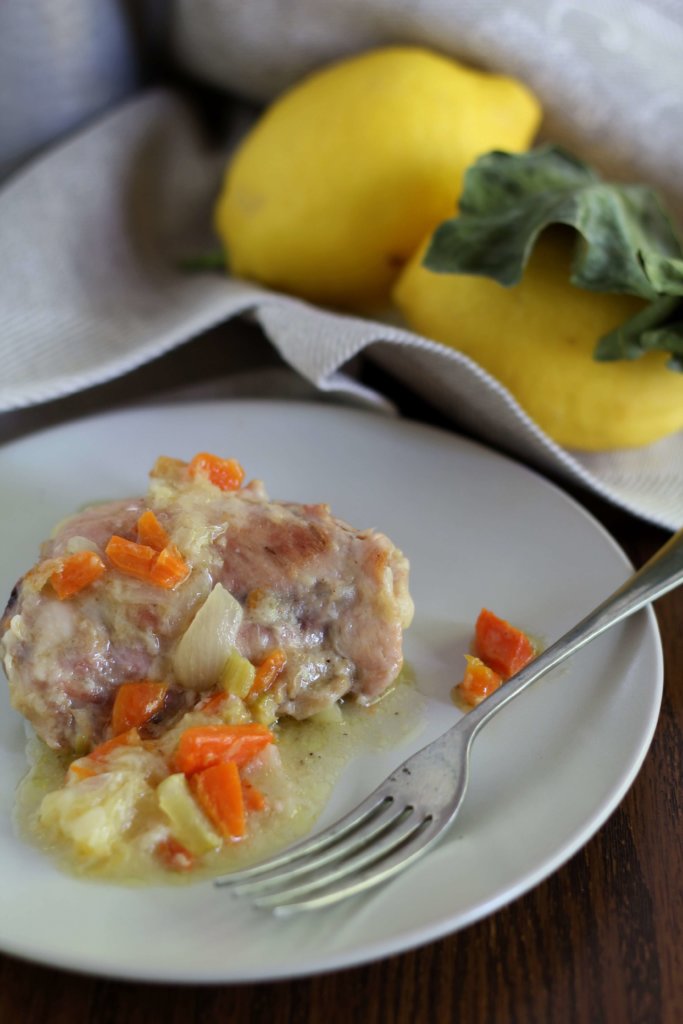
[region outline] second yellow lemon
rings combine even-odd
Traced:
[[[392,47],[347,59],[313,74],[274,102],[243,141],[229,167],[215,213],[215,225],[226,248],[231,272],[326,305],[368,312],[385,302],[395,278],[428,232],[454,212],[465,169],[480,155],[495,148],[516,152],[529,147],[542,115],[537,101],[523,85],[510,78],[472,70],[432,52],[417,47]]]
[[[579,289],[569,284],[573,239],[571,230],[554,228],[545,232],[537,243],[521,282],[510,289],[486,277],[435,273],[422,266],[423,251],[417,253],[398,282],[394,293],[397,304],[413,330],[465,353],[506,386],[536,423],[561,445],[582,450],[597,450],[645,445],[683,428],[683,375],[666,369],[666,353],[652,352],[635,361],[596,362],[592,354],[599,338],[643,309],[643,301],[628,295],[604,294]]]

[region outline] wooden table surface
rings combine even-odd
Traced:
[[[654,740],[639,775],[621,805],[590,842],[547,881],[492,916],[438,942],[374,964],[306,979],[260,984],[195,987],[149,985],[78,976],[0,955],[0,1024],[226,1024],[337,1024],[440,1024],[444,1022],[591,1024],[666,1024],[683,1021],[682,884],[683,876],[681,786],[683,699],[683,588],[661,599],[656,608],[663,643],[666,675],[663,705]],[[0,417],[0,443],[80,413],[153,393],[158,387],[195,382],[236,367],[210,337],[125,378],[72,399]],[[664,542],[668,534],[577,490],[572,494],[606,526],[637,567]],[[426,406],[397,385],[393,396],[413,417],[438,422]],[[239,369],[259,367],[270,359],[261,342],[254,339]],[[393,383],[371,367],[369,377],[391,391]]]

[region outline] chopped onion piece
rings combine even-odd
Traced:
[[[243,616],[241,605],[221,584],[217,583],[197,613],[180,640],[173,658],[173,667],[177,681],[183,686],[197,690],[205,690],[217,685],[227,660],[233,649]]]

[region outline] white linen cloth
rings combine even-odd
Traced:
[[[120,375],[238,313],[252,314],[285,360],[318,389],[376,399],[342,370],[351,357],[365,351],[466,429],[543,469],[587,487],[636,514],[670,530],[683,524],[683,433],[642,449],[588,455],[559,448],[530,420],[507,391],[469,359],[393,324],[340,315],[220,274],[180,270],[180,259],[217,247],[210,228],[210,214],[230,148],[245,126],[243,107],[234,102],[231,138],[219,147],[204,135],[198,110],[174,88],[156,88],[127,99],[112,112],[17,170],[0,189],[0,411],[20,408],[74,392]],[[675,210],[683,211],[683,11],[671,0],[581,2],[520,0],[516,3],[365,0],[304,0],[284,5],[272,0],[182,0],[170,6],[169,38],[178,62],[199,77],[253,100],[265,101],[308,70],[337,56],[392,42],[416,42],[524,79],[538,93],[547,115],[543,132],[610,172],[658,184]],[[69,46],[69,14],[80,7],[79,0],[53,0],[51,11],[63,10],[61,56],[78,59]],[[16,141],[15,121],[20,112],[0,100],[0,137]],[[13,44],[6,7],[0,17],[0,86],[4,51]],[[120,92],[129,92],[134,76],[126,65]]]

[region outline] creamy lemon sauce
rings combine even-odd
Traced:
[[[46,829],[39,813],[44,796],[62,788],[69,761],[32,736],[26,748],[30,767],[18,790],[15,815],[17,827],[23,837],[47,852],[65,870],[78,876],[115,881],[126,884],[168,884],[181,883],[224,874],[260,860],[299,839],[313,827],[344,767],[358,754],[395,747],[422,727],[424,700],[405,668],[396,686],[376,705],[368,709],[349,703],[303,721],[284,719],[276,728],[277,752],[256,760],[246,775],[266,794],[269,808],[248,815],[248,835],[237,843],[226,840],[222,847],[205,855],[190,872],[164,869],[152,853],[151,840],[155,826],[164,827],[158,806],[146,806],[144,796],[130,826],[106,858],[88,858],[76,855],[74,846],[52,829]]]

